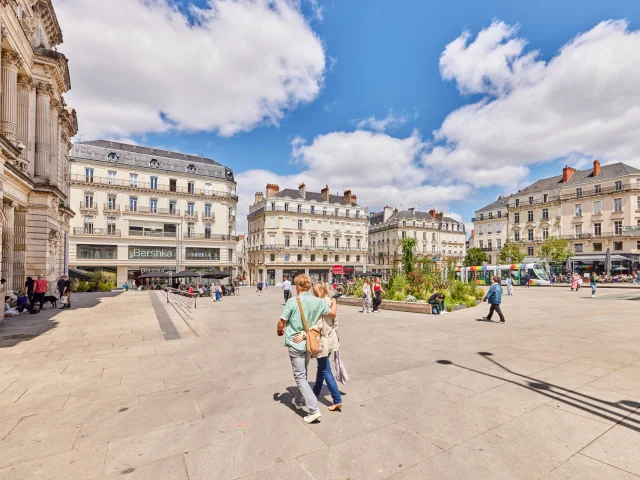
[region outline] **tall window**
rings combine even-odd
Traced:
[[[535,197],[531,196],[529,198],[529,203],[531,206],[534,202],[534,198]]]
[[[529,256],[533,256],[534,254],[534,248],[532,247],[527,247],[527,253]]]
[[[84,229],[85,233],[93,233],[94,229],[93,224],[93,216],[85,216],[84,219]]]
[[[622,189],[622,181],[616,181],[615,184],[615,190],[617,191],[621,191]]]
[[[402,231],[401,234],[401,238],[404,239],[406,238],[406,231]]]
[[[490,223],[488,224],[487,225],[487,235],[491,235],[492,233],[492,224]]]
[[[483,248],[484,242],[483,244],[483,240],[478,240],[478,242],[479,248]]]
[[[177,203],[175,200],[171,200],[169,204],[169,212],[170,214],[175,215],[177,212]]]
[[[195,193],[195,182],[190,181],[189,183],[188,181],[188,193],[192,194]]]
[[[187,234],[189,238],[193,238],[195,235],[195,224],[192,222],[188,222],[187,225]]]
[[[112,235],[116,233],[116,218],[114,217],[107,217],[107,234]]]
[[[91,183],[93,183],[94,179],[94,169],[92,168],[85,168],[85,181]]]
[[[298,247],[302,247],[303,245],[303,238],[302,236],[298,236],[297,239],[297,245]]]
[[[85,208],[93,208],[93,200],[94,198],[92,193],[90,193],[86,192],[84,198]]]
[[[316,248],[316,237],[311,237],[310,240],[311,244],[311,248],[314,249]]]
[[[297,211],[298,213],[302,213],[302,204],[298,204],[297,207]]]
[[[188,202],[187,207],[187,215],[194,216],[195,206],[193,202]]]
[[[619,251],[623,250],[623,242],[619,241],[621,242],[614,242],[614,251]]]
[[[548,220],[549,218],[549,212],[548,208],[543,208],[542,213],[542,219],[544,220]]]
[[[574,231],[576,238],[579,238],[582,234],[582,225],[575,225],[574,230]]]
[[[118,172],[109,170],[108,173],[108,184],[112,185],[116,184],[116,179],[117,173]]]
[[[356,239],[356,247],[359,251],[361,248],[361,241],[360,239]]]
[[[205,204],[204,207],[204,216],[207,217],[211,217],[211,204]]]
[[[597,215],[602,213],[602,201],[594,201],[593,204],[593,212],[596,216]]]
[[[601,192],[601,185],[598,184],[597,186],[596,184],[594,190],[596,194],[600,194]]]
[[[157,203],[158,203],[157,199],[151,199],[150,202],[150,209],[151,213],[157,213]]]
[[[212,195],[212,184],[210,183],[205,183],[204,188],[205,194],[208,195]]]
[[[594,235],[599,236],[602,234],[601,223],[595,223],[593,224],[594,230]]]
[[[496,223],[496,233],[499,234],[501,233],[502,224],[500,223]]]
[[[483,227],[484,226],[480,225],[478,227],[478,235],[483,235]]]
[[[527,216],[529,222],[532,222],[533,220],[533,211],[528,211]]]
[[[614,221],[614,232],[617,236],[618,235],[622,234],[622,221]]]
[[[287,212],[289,211],[289,203],[285,203],[284,206],[284,211]]]
[[[116,206],[117,198],[115,195],[109,195],[107,199],[107,208],[111,210],[113,210],[117,208]]]
[[[324,236],[326,237],[323,237],[323,247],[328,248],[328,237]]]
[[[501,239],[497,239],[496,242],[496,246],[499,250],[501,247]]]
[[[290,236],[288,235],[287,234],[284,238],[284,243],[285,247],[290,247]]]
[[[335,248],[338,249],[340,246],[340,242],[339,238],[335,238],[334,243]]]
[[[583,189],[581,187],[577,187],[579,188],[576,188],[576,197],[582,197],[583,195]]]
[[[501,218],[502,216],[502,212],[499,210],[497,213],[497,218]]]
[[[543,194],[543,202],[546,203],[548,202],[548,194],[544,193],[546,194]]]
[[[299,219],[301,220],[298,220],[297,225],[298,225],[298,229],[301,230],[303,229],[303,220]]]
[[[542,234],[543,240],[545,240],[549,238],[549,229],[546,227],[542,229]]]
[[[137,201],[138,201],[137,197],[130,197],[129,200],[129,207],[130,211],[137,211]]]
[[[489,239],[487,241],[487,248],[490,249],[492,248],[492,241],[493,240]]]
[[[350,216],[350,211],[351,210],[347,209],[346,210],[345,216],[348,217]]]
[[[581,217],[582,215],[582,204],[575,204],[575,213],[574,211],[576,217]]]
[[[350,250],[351,246],[351,239],[347,238],[346,240],[346,244],[347,250]]]
[[[312,205],[310,207],[310,212],[311,214],[315,214],[315,207],[316,206]]]
[[[138,185],[138,175],[134,173],[130,173],[129,175],[129,179],[130,187],[137,187]]]
[[[614,212],[622,212],[622,199],[620,198],[616,198],[618,199],[614,199]]]
[[[204,227],[204,238],[206,239],[210,239],[211,237],[211,224],[205,224]]]
[[[154,190],[157,190],[158,188],[158,177],[156,176],[151,176],[150,179],[150,188]]]
[[[514,224],[519,224],[520,216],[519,212],[515,212],[514,215]]]
[[[529,241],[533,241],[534,237],[534,230],[532,229],[528,229],[528,239]]]
[[[519,207],[520,202],[519,199],[515,199],[515,207]]]
[[[640,196],[637,196],[637,205],[636,209],[639,210],[640,210]]]

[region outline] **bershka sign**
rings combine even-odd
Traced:
[[[175,247],[139,247],[129,246],[129,259],[175,259]]]

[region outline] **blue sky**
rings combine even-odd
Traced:
[[[152,41],[163,35],[163,27],[178,40],[167,44],[167,56],[145,55],[144,48],[133,48],[129,57],[145,59],[112,74],[133,84],[140,82],[141,97],[159,81],[157,92],[118,119],[117,112],[108,118],[121,125],[101,128],[110,101],[135,103],[137,98],[121,92],[104,75],[99,81],[105,88],[96,88],[84,48],[92,29],[79,26],[84,0],[58,0],[66,44],[60,49],[69,55],[74,92],[69,95],[71,104],[77,103],[82,139],[110,138],[208,156],[234,169],[244,201],[268,181],[303,182],[313,186],[331,183],[332,192],[350,188],[375,210],[384,205],[433,207],[460,215],[468,223],[474,210],[534,179],[559,173],[564,163],[584,165],[597,156],[605,161],[635,161],[636,150],[593,141],[589,120],[611,123],[606,106],[619,98],[602,98],[602,106],[591,98],[598,87],[579,75],[572,90],[570,76],[584,68],[590,77],[600,78],[601,62],[586,63],[584,58],[606,54],[608,48],[632,48],[640,18],[640,1],[482,1],[437,2],[413,0],[345,0],[286,2],[295,18],[282,14],[256,41],[242,31],[255,32],[250,16],[220,12],[217,20],[198,16],[235,0],[180,0],[179,9],[194,26],[205,24],[201,37],[187,39],[181,47],[178,12],[168,24],[138,23],[141,35],[132,41],[144,44],[146,34]],[[256,113],[261,119],[235,119],[234,105],[243,110],[242,92],[225,93],[230,84],[252,75],[251,65],[272,54],[296,70],[315,70],[304,79],[314,85],[292,95],[297,98],[279,104],[267,115]],[[560,118],[534,114],[537,108],[554,98],[571,98]],[[161,98],[182,89],[193,91],[203,88],[203,102],[190,105],[186,96],[173,105]],[[629,70],[620,70],[600,80],[617,90],[627,85]],[[474,113],[464,112],[465,105],[494,105],[506,127],[500,127],[487,109]],[[559,50],[578,35],[592,33],[572,55],[560,56]],[[219,59],[206,53],[219,50],[229,56],[217,66],[232,73],[227,77],[206,65]],[[140,0],[113,0],[114,14],[133,7]],[[116,60],[128,55],[126,43],[103,54]],[[465,32],[469,36],[447,55],[443,65],[441,57],[446,47]],[[222,109],[214,91],[240,97]],[[505,117],[530,109],[533,119],[521,118],[512,125]],[[255,41],[265,50],[258,58],[245,54]],[[497,36],[497,41],[483,46],[478,39],[481,32]],[[516,61],[537,50],[537,55],[520,70]],[[386,128],[362,121],[369,118],[392,120]],[[558,135],[558,131],[585,130],[583,137]],[[270,39],[270,34],[289,28],[290,37]],[[357,166],[341,176],[340,171],[351,158]],[[173,5],[158,0],[158,16]],[[180,76],[204,76],[192,86]],[[145,72],[122,73],[137,69],[161,72],[145,78]],[[270,95],[275,88],[265,88],[266,92],[251,92],[258,98]],[[608,19],[626,22],[595,29]],[[256,67],[257,75],[269,76],[269,69]],[[510,52],[510,41],[515,41],[515,53],[505,53],[505,44]],[[543,132],[539,139],[530,135],[537,127]],[[183,70],[170,79],[171,75],[171,67]],[[377,152],[388,152],[388,158],[376,158]],[[613,115],[622,116],[630,113],[622,108]],[[561,108],[555,100],[546,110]],[[627,138],[621,126],[614,134]],[[192,58],[189,63],[180,63],[182,55]],[[298,52],[286,52],[288,46],[296,45]],[[86,99],[101,94],[115,98]],[[203,56],[194,55],[201,43]],[[625,97],[635,99],[636,88]],[[144,115],[160,118],[144,122]],[[106,22],[111,11],[99,16]],[[85,125],[82,106],[89,117]]]

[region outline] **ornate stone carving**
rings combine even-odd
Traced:
[[[49,95],[49,96],[53,95],[54,91],[52,85],[48,83],[38,82],[35,86],[37,95],[41,96],[45,95]]]
[[[29,91],[33,90],[34,86],[34,84],[33,80],[29,77],[21,75],[18,75],[17,84],[18,82],[18,87],[23,90],[29,90]]]
[[[23,63],[23,62],[19,54],[8,50],[2,50],[2,54],[1,56],[3,65],[14,66],[17,70]]]

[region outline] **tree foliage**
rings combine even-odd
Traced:
[[[545,240],[538,250],[538,255],[542,258],[546,258],[549,262],[551,264],[557,265],[562,263],[569,257],[573,256],[573,252],[567,239],[559,239],[554,237],[550,237]]]
[[[501,250],[499,254],[498,259],[499,264],[511,264],[520,263],[525,259],[525,254],[521,252],[520,247],[516,243],[507,241]]]
[[[464,266],[479,266],[488,261],[488,255],[480,248],[474,247],[468,249],[463,263]]]
[[[414,250],[417,244],[417,239],[413,237],[409,237],[402,240],[401,244],[402,254],[402,261],[403,269],[406,275],[407,275],[414,271],[415,267],[415,259]]]

